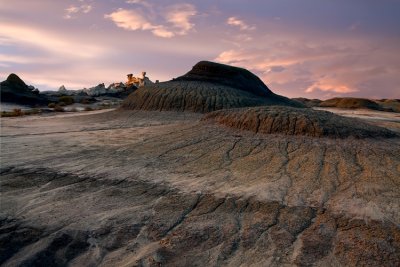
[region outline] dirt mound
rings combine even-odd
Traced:
[[[272,106],[270,107],[260,107],[241,109],[236,109],[217,111],[206,115],[202,120],[209,120],[214,121],[220,124],[239,129],[252,131],[257,133],[295,135],[303,135],[317,137],[325,137],[340,138],[353,137],[357,138],[380,137],[393,137],[397,136],[395,133],[383,128],[367,124],[359,119],[342,117],[326,111],[318,111],[310,109],[303,109],[287,107]]]
[[[201,112],[208,112],[221,109],[267,105],[284,105],[302,107],[301,103],[289,99],[272,93],[264,83],[256,76],[247,70],[211,62],[202,61],[195,65],[191,71],[180,77],[169,82],[159,83],[143,87],[134,92],[126,99],[122,105],[122,109],[165,110]]]
[[[349,108],[353,109],[362,108],[377,110],[383,110],[383,108],[378,104],[375,101],[367,99],[361,98],[333,98],[324,101],[319,104],[320,107],[328,107],[345,108]]]

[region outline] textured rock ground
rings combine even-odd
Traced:
[[[221,109],[252,106],[268,105],[303,106],[299,102],[291,100],[285,97],[274,94],[268,88],[259,78],[247,70],[206,61],[197,63],[190,72],[172,81],[154,84],[140,88],[133,93],[126,99],[122,105],[122,109],[133,110],[143,110],[176,111],[207,112]]]
[[[363,138],[372,137],[385,137],[389,138],[398,136],[395,132],[369,124],[359,119],[341,117],[330,112],[301,108],[297,108],[277,106],[270,106],[268,107],[259,107],[223,110],[213,112],[205,115],[204,120],[213,121],[226,126],[243,130],[252,131],[256,133],[295,135],[302,135],[318,137],[346,138],[347,137]]]
[[[202,115],[188,113],[129,111],[87,115],[77,114],[47,117],[2,118],[1,139],[1,161],[0,260],[3,266],[62,266],[67,264],[74,266],[321,266],[398,266],[400,257],[400,142],[399,138],[359,139],[350,138],[340,139],[253,133],[225,127],[200,120]]]

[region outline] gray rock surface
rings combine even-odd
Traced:
[[[117,111],[93,114],[65,114],[52,117],[37,116],[2,119],[1,143],[2,149],[1,158],[0,261],[5,266],[161,266],[398,266],[400,257],[400,138],[337,139],[290,135],[256,133],[221,126],[201,119],[201,114],[178,112]]]

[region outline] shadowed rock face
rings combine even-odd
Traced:
[[[37,90],[33,90],[33,88],[26,85],[24,81],[17,76],[17,75],[13,73],[8,76],[6,80],[0,83],[1,93],[1,102],[6,102],[27,105],[46,104],[49,102],[46,96],[40,94]]]
[[[198,112],[208,112],[221,109],[267,105],[284,105],[302,107],[300,103],[272,93],[264,83],[256,76],[247,70],[216,63],[202,61],[194,66],[192,70],[186,74],[172,81],[145,86],[133,93],[126,99],[122,105],[122,109],[163,110],[185,111]]]
[[[357,138],[380,137],[396,137],[397,134],[386,129],[368,124],[358,119],[342,117],[326,111],[317,111],[310,109],[303,109],[287,107],[272,106],[270,107],[260,107],[241,109],[236,109],[216,111],[206,115],[202,120],[210,120],[226,126],[239,129],[252,131],[257,133],[295,135],[303,135],[317,137],[325,137],[340,138],[353,137]]]
[[[248,92],[258,96],[268,97],[269,96],[274,95],[270,89],[255,75],[249,71],[245,69],[226,65],[213,62],[205,61],[201,61],[194,66],[191,71],[184,75],[176,79],[180,81],[199,81],[208,82],[225,85],[231,87]]]

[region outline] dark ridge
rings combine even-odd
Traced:
[[[28,87],[22,79],[17,75],[13,73],[11,73],[3,83],[8,85],[12,85],[15,89],[24,90]]]
[[[43,105],[48,103],[49,101],[46,96],[40,94],[38,90],[33,88],[32,86],[29,86],[17,75],[13,73],[8,76],[6,80],[0,83],[1,98],[1,102],[6,102],[32,106],[37,105]]]
[[[246,70],[216,63],[202,61],[194,66],[192,70],[185,75],[171,81],[149,85],[138,89],[127,98],[123,103],[121,109],[161,110],[186,111],[203,113],[223,109],[268,105],[281,105],[303,107],[301,103],[289,99],[285,97],[274,94],[268,88],[258,77]]]
[[[246,91],[258,96],[262,96],[267,97],[273,94],[271,90],[255,75],[249,71],[245,69],[226,65],[208,61],[201,61],[194,66],[193,66],[192,70],[180,77],[176,78],[176,80],[181,81],[200,81],[213,83],[220,84],[235,88],[241,90]]]
[[[398,137],[396,133],[381,127],[371,125],[359,119],[343,117],[326,111],[318,111],[310,109],[303,109],[288,107],[274,106],[268,107],[260,107],[235,109],[216,111],[208,114],[201,120],[211,121],[233,128],[251,131],[256,133],[271,134],[302,135],[316,137],[345,138],[349,137],[360,138],[366,138],[383,137],[385,138]]]

